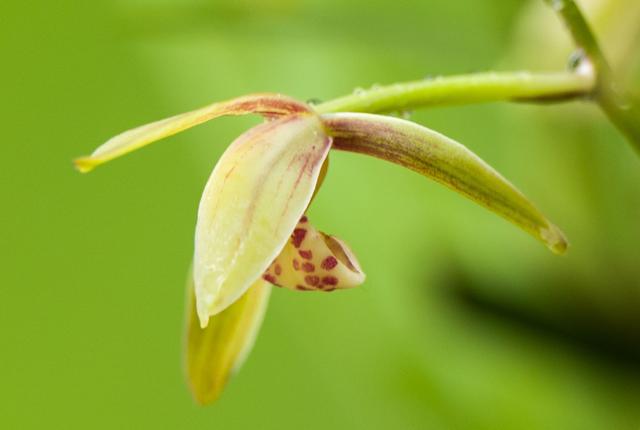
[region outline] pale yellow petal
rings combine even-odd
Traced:
[[[560,229],[549,221],[518,189],[466,147],[439,133],[409,121],[379,115],[352,113],[324,114],[323,120],[334,140],[333,148],[371,155],[401,165],[439,182],[449,187],[502,216],[544,243],[555,253],[565,253],[567,246],[567,241]]]
[[[339,289],[349,289],[360,285],[365,281],[365,276],[355,256],[349,247],[338,238],[324,234],[313,227],[305,215],[297,225],[284,248],[262,277],[277,286],[300,291],[322,291],[327,292]]]
[[[192,394],[198,403],[203,404],[211,403],[218,398],[229,379],[239,370],[253,346],[261,325],[267,307],[271,289],[271,285],[267,281],[258,280],[235,302],[222,312],[212,317],[207,328],[201,328],[196,312],[193,279],[190,271],[188,286],[188,306],[185,361],[187,377]]]
[[[200,204],[196,229],[194,272],[198,312],[202,325],[206,325],[209,316],[219,313],[236,300],[258,278],[262,275],[284,246],[311,199],[324,161],[332,143],[318,117],[311,114],[287,117],[257,126],[241,136],[231,145],[218,162],[205,188]]]
[[[199,109],[147,124],[127,131],[112,138],[95,150],[90,156],[77,158],[74,162],[77,169],[82,172],[87,172],[104,163],[159,140],[218,117],[226,115],[242,115],[252,113],[256,113],[271,117],[276,117],[293,113],[307,112],[309,109],[306,105],[288,97],[277,94],[254,94],[212,104]]]

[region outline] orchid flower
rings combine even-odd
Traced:
[[[266,309],[272,286],[301,291],[331,291],[358,286],[364,282],[365,276],[353,252],[343,240],[315,230],[305,214],[326,173],[329,150],[334,149],[366,154],[398,164],[440,182],[504,217],[547,245],[554,252],[563,253],[568,245],[564,236],[528,199],[503,177],[464,146],[436,132],[409,121],[393,117],[363,113],[323,113],[306,104],[278,94],[256,94],[229,100],[139,127],[116,136],[95,150],[92,155],[75,160],[76,167],[83,172],[153,142],[223,115],[262,114],[267,121],[248,130],[233,142],[219,160],[206,184],[198,210],[193,267],[189,272],[186,360],[187,374],[194,397],[200,403],[209,403],[219,396],[228,379],[242,364],[253,344]]]

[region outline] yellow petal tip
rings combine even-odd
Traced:
[[[81,157],[74,160],[73,161],[74,166],[79,172],[83,173],[87,173],[93,170],[98,164],[94,158],[88,157]]]
[[[204,299],[197,299],[196,302],[197,314],[201,329],[205,329],[208,325],[210,316],[213,315],[209,311],[209,303],[203,303]]]
[[[209,322],[209,318],[207,315],[207,317],[199,319],[200,323],[200,328],[203,329],[207,328]]]
[[[541,229],[540,234],[541,237],[544,241],[549,249],[554,253],[560,255],[565,254],[569,246],[568,240],[564,234],[556,225],[550,224],[548,228],[544,229]]]
[[[215,403],[221,396],[228,381],[230,375],[225,375],[223,380],[213,380],[202,378],[202,375],[194,374],[189,376],[188,384],[192,397],[197,405],[202,406],[206,406]]]

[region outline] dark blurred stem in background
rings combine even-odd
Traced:
[[[640,154],[640,103],[632,94],[625,89],[620,87],[594,35],[580,10],[573,0],[545,0],[558,14],[562,19],[570,32],[575,43],[584,53],[595,69],[596,75],[596,85],[594,89],[593,97],[616,127],[626,136],[636,151]]]

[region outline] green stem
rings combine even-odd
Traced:
[[[351,94],[316,105],[316,109],[319,113],[342,112],[360,112],[377,113],[409,110],[422,107],[464,104],[497,101],[561,101],[585,97],[591,94],[595,81],[591,73],[562,72],[550,73],[509,72],[499,73],[491,72],[427,79],[378,87],[357,91]]]
[[[640,153],[640,102],[628,93],[622,92],[615,80],[613,73],[594,35],[580,10],[573,0],[545,0],[560,15],[571,34],[577,46],[583,50],[595,69],[596,75],[596,86],[594,90],[594,98],[612,122],[629,140],[636,150]]]

